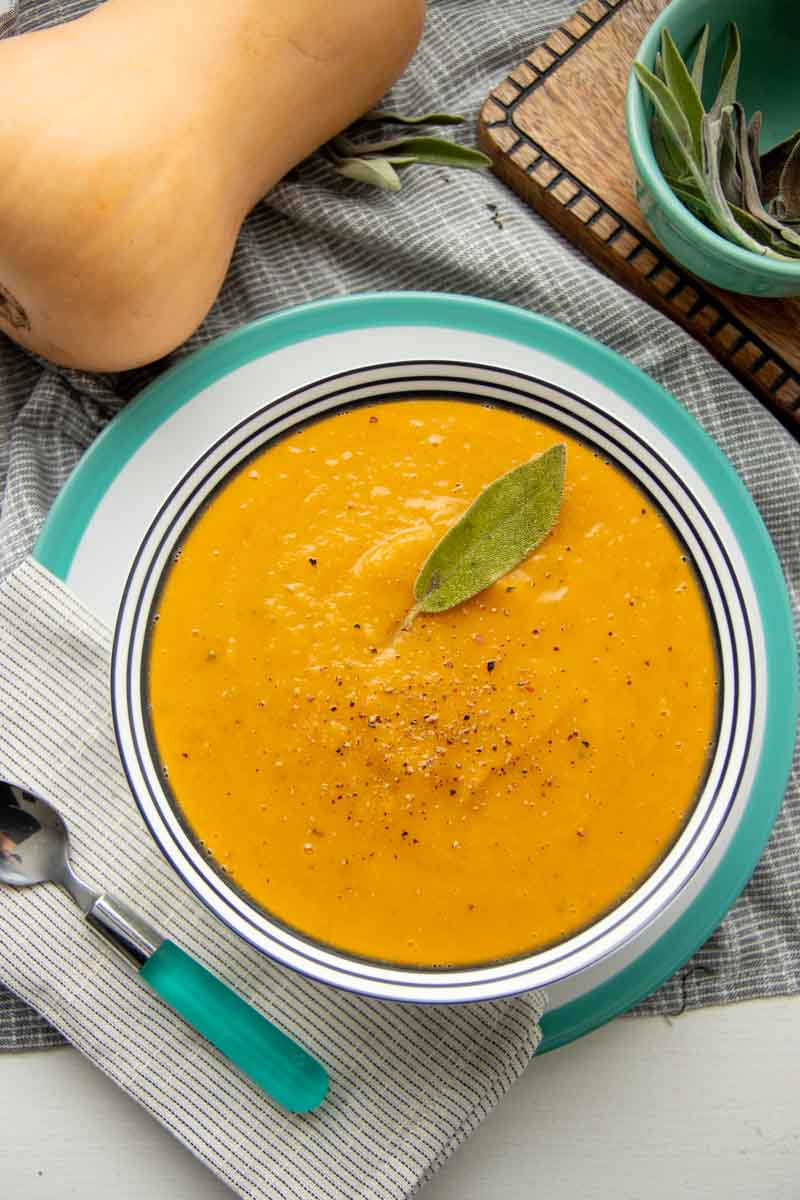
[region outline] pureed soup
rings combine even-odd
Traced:
[[[618,903],[650,873],[674,842],[696,800],[716,731],[716,648],[704,597],[681,545],[662,514],[625,474],[563,431],[513,411],[455,399],[409,399],[353,408],[304,427],[247,462],[212,498],[186,534],[160,595],[150,640],[148,685],[153,737],[176,804],[198,841],[234,884],[280,921],[312,938],[358,956],[417,966],[478,964],[535,951],[577,932]],[[429,551],[488,483],[557,442],[567,446],[564,497],[556,528],[526,561],[476,597],[444,613],[418,616],[403,630],[417,574]]]

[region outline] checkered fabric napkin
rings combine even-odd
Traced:
[[[135,973],[87,926],[78,909],[60,888],[44,885],[22,890],[0,887],[0,978],[159,1120],[239,1195],[258,1200],[400,1200],[414,1192],[473,1130],[523,1071],[537,1047],[544,995],[535,992],[508,1001],[454,1006],[418,1006],[368,1000],[313,983],[269,961],[206,913],[182,885],[149,836],[128,789],[116,748],[109,703],[110,633],[55,577],[28,559],[0,587],[0,773],[55,800],[70,829],[73,861],[78,876],[126,901],[307,1048],[328,1067],[332,1086],[323,1104],[311,1114],[292,1115],[279,1108],[136,979]]]

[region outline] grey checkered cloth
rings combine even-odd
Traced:
[[[328,1069],[330,1087],[323,1103],[313,1113],[286,1113],[144,986],[102,939],[88,935],[83,917],[61,888],[0,889],[0,977],[48,1016],[63,1035],[245,1200],[408,1200],[488,1114],[528,1066],[539,1042],[544,993],[533,991],[507,1000],[450,1006],[386,1003],[322,985],[274,963],[230,931],[189,894],[144,828],[120,763],[108,702],[111,632],[61,582],[29,558],[0,584],[0,709],[6,722],[0,744],[0,776],[21,780],[54,795],[70,830],[70,858],[78,877],[96,883],[139,911],[280,1028],[305,1045]]]
[[[373,289],[417,289],[466,293],[508,302],[553,317],[587,333],[630,359],[676,396],[695,415],[731,459],[754,497],[781,557],[797,618],[800,577],[800,446],[722,367],[676,326],[607,279],[492,176],[431,167],[410,167],[399,194],[386,194],[338,178],[316,154],[258,204],[245,223],[222,293],[202,328],[171,360],[254,317],[312,299]],[[3,489],[0,523],[0,577],[8,573],[31,549],[44,516],[71,469],[112,415],[168,364],[116,375],[93,375],[57,368],[34,359],[0,336],[0,479]],[[796,759],[790,785],[774,834],[749,886],[717,932],[682,970],[635,1012],[673,1014],[686,1008],[755,997],[791,994],[800,990],[800,807]],[[467,143],[484,96],[574,7],[570,0],[430,0],[426,32],[415,58],[391,95],[391,108],[409,112],[456,110],[469,118],[460,136]],[[0,989],[0,1049],[53,1045],[62,1039],[31,1010]],[[20,0],[12,30],[22,32],[77,16],[93,6],[91,0]]]

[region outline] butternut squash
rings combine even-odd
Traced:
[[[408,63],[421,34],[425,0],[205,0],[108,0],[87,15],[52,29],[21,35],[0,44],[0,257],[0,329],[24,347],[60,364],[91,370],[124,370],[152,361],[174,349],[196,329],[215,300],[228,267],[241,224],[251,208],[293,166],[376,103]]]

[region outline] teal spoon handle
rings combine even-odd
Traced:
[[[140,977],[171,1007],[243,1072],[286,1109],[293,1112],[307,1112],[321,1103],[328,1089],[328,1077],[323,1067],[305,1050],[281,1031],[174,943],[165,939],[140,968]]]

